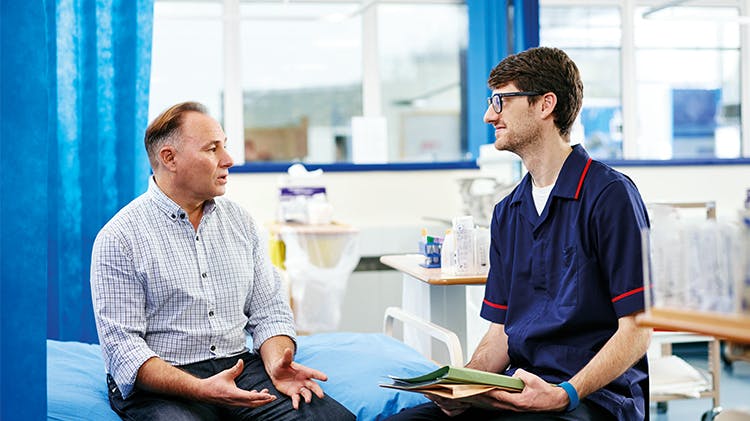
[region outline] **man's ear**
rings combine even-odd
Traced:
[[[545,117],[551,115],[555,108],[557,101],[556,95],[551,92],[543,94],[541,101],[541,108],[542,116]]]
[[[163,166],[170,171],[174,171],[175,167],[176,150],[173,145],[166,144],[158,152],[159,160],[162,166]]]

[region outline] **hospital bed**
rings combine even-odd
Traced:
[[[388,380],[387,375],[410,377],[437,369],[436,362],[430,360],[396,338],[403,325],[407,325],[425,332],[447,347],[449,360],[438,363],[463,364],[460,344],[456,335],[445,329],[416,317],[398,308],[386,308],[384,320],[384,333],[323,333],[298,337],[297,362],[322,371],[328,375],[329,381],[321,383],[324,392],[337,400],[357,416],[358,420],[380,420],[405,408],[426,402],[426,398],[418,394],[382,388],[377,385]],[[104,365],[99,345],[47,340],[47,392],[48,420],[120,420],[110,408],[107,395]]]

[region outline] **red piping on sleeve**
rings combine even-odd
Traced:
[[[489,306],[495,308],[505,310],[509,309],[507,305],[496,304],[491,302],[486,299],[484,299],[483,302]]]
[[[640,287],[633,290],[626,292],[615,297],[611,300],[613,303],[631,295],[644,291],[644,287]]]
[[[576,192],[574,198],[576,201],[579,197],[580,191],[582,187],[583,182],[592,161],[592,158],[589,158],[580,177]]]

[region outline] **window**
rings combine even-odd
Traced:
[[[290,161],[297,160],[315,163],[327,163],[347,160],[350,155],[349,146],[351,134],[350,125],[352,117],[362,115],[362,29],[361,20],[349,16],[357,12],[359,5],[348,3],[330,3],[298,4],[296,3],[241,3],[242,89],[246,161]]]
[[[582,141],[591,156],[598,159],[622,159],[622,116],[620,64],[621,54],[620,44],[621,36],[621,23],[619,7],[613,6],[552,6],[540,8],[540,45],[559,47],[566,51],[576,63],[581,73],[584,85],[584,99],[580,116],[571,136],[572,141]]]
[[[464,0],[361,1],[357,0],[256,0],[192,1],[156,0],[155,9],[150,119],[171,104],[188,99],[204,102],[224,126],[230,141],[229,146],[236,162],[281,162],[298,161],[314,164],[357,161],[357,148],[372,142],[382,142],[376,162],[463,160],[466,149],[461,114],[462,61],[467,39],[467,15]],[[240,100],[233,102],[228,94],[239,92]],[[357,122],[365,122],[360,131],[353,130]],[[233,137],[244,137],[239,146]],[[364,158],[372,158],[364,148]],[[234,133],[229,127],[242,127]],[[365,72],[363,62],[370,66]]]
[[[383,106],[388,132],[390,162],[407,161],[455,161],[463,159],[466,149],[465,136],[461,121],[461,59],[466,48],[467,34],[467,18],[465,4],[382,4],[378,9],[378,35],[379,65]]]
[[[156,1],[154,5],[154,16],[149,107],[149,122],[172,104],[184,101],[192,100],[204,103],[218,119],[222,120],[222,110],[223,74],[224,70],[222,56],[222,7],[220,3],[208,1]]]
[[[736,158],[740,156],[740,74],[739,25],[730,21],[738,17],[737,7],[673,7],[650,14],[647,7],[636,8],[634,33],[636,50],[637,138],[637,157],[659,159],[682,158]]]
[[[741,21],[737,2],[730,1],[718,2],[692,1],[685,5],[667,2],[602,0],[590,5],[564,0],[542,0],[540,11],[540,39],[542,45],[557,46],[567,51],[579,65],[584,83],[584,102],[580,118],[579,137],[593,156],[602,159],[639,159],[654,160],[734,158],[750,156],[750,147],[742,148],[741,102],[744,94],[748,98],[748,80],[742,80],[740,40]],[[629,27],[621,22],[634,22]]]
[[[227,130],[230,150],[237,163],[272,162],[279,170],[292,160],[316,165],[335,163],[473,163],[468,150],[484,140],[477,110],[467,108],[483,98],[476,85],[496,63],[491,49],[501,50],[497,31],[474,30],[470,46],[468,21],[482,24],[488,11],[496,14],[503,35],[502,11],[493,4],[459,0],[156,0],[152,57],[150,119],[171,104],[188,99],[204,102]],[[750,19],[735,0],[681,2],[606,0],[540,0],[539,22],[540,44],[565,49],[580,67],[585,85],[583,108],[572,135],[597,159],[676,160],[750,157],[750,140],[742,134],[750,131],[750,111],[739,106],[750,101],[750,73],[746,68],[750,54],[742,51],[741,27]]]

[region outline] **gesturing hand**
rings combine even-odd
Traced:
[[[248,391],[238,388],[233,380],[242,373],[244,366],[243,360],[239,359],[237,363],[232,367],[207,378],[202,380],[204,386],[202,389],[206,392],[205,401],[217,404],[234,406],[253,407],[259,407],[275,400],[276,396],[269,394],[267,389],[264,389],[259,392],[255,390]]]
[[[306,403],[310,403],[312,398],[313,393],[320,398],[324,397],[323,389],[320,386],[314,379],[326,381],[328,377],[323,373],[317,370],[306,367],[293,361],[293,354],[291,348],[286,348],[280,358],[274,362],[270,369],[269,375],[273,383],[277,390],[291,397],[293,408],[299,409],[300,395]]]

